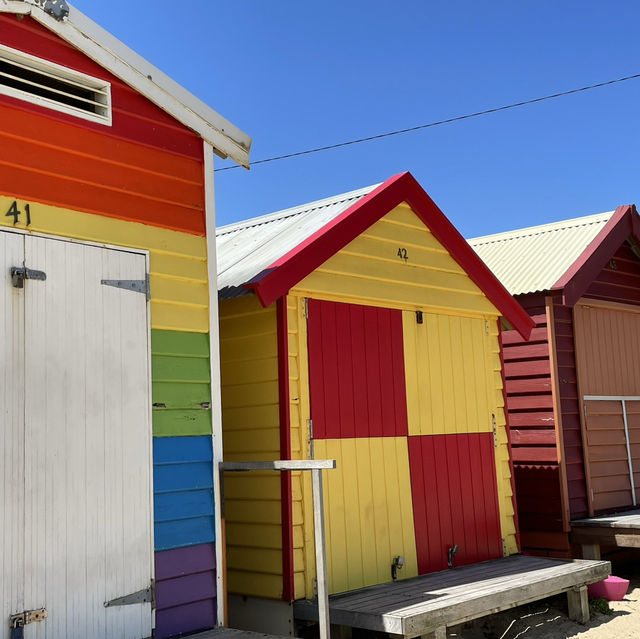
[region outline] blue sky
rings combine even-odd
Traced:
[[[129,1],[74,0],[73,4],[253,137],[252,159],[256,160],[430,122],[637,73],[640,65],[635,33],[640,20],[640,2],[618,1],[505,0],[484,2],[461,0],[350,0],[334,1],[253,0]],[[224,224],[380,182],[397,173],[410,170],[461,232],[468,237],[614,209],[618,204],[640,203],[640,155],[636,150],[639,128],[640,79],[506,112],[311,156],[216,173],[217,224]]]

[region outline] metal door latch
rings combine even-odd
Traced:
[[[25,611],[21,613],[10,616],[9,622],[10,632],[10,639],[22,639],[24,635],[24,627],[29,624],[42,622],[47,618],[48,614],[46,609],[42,608],[37,610]]]
[[[34,270],[23,267],[11,267],[12,286],[16,288],[24,288],[24,281],[28,279],[31,280],[46,281],[46,274],[42,271]]]

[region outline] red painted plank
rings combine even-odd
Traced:
[[[511,428],[525,426],[554,426],[555,422],[553,411],[541,412],[509,412],[509,420]]]
[[[528,430],[511,428],[512,446],[537,446],[542,445],[551,446],[555,446],[556,440],[555,429],[542,430],[536,429]]]
[[[553,410],[553,399],[551,394],[545,395],[513,396],[508,398],[508,406],[510,411],[517,410],[524,410],[529,411],[538,409],[545,410]]]
[[[422,436],[409,436],[409,448],[414,516],[419,573],[423,574],[447,568],[447,550],[455,544],[459,545],[459,551],[454,560],[454,565],[462,565],[502,556],[502,550],[498,504],[493,438],[490,433],[473,434]]]
[[[504,349],[504,355],[505,361],[521,360],[526,359],[548,357],[549,355],[548,343],[544,342],[545,343],[533,344],[514,345]]]
[[[366,437],[391,437],[404,436],[408,433],[401,311],[314,300],[309,300],[308,334],[311,410],[315,439]]]
[[[551,379],[548,377],[541,378],[523,379],[507,381],[506,384],[506,391],[508,395],[515,394],[525,394],[536,393],[551,392],[552,388]]]
[[[512,362],[512,363],[506,361],[504,367],[506,379],[517,377],[530,377],[536,375],[550,375],[550,363],[548,358],[543,360]]]
[[[512,455],[514,463],[519,462],[529,462],[538,464],[543,463],[548,463],[557,462],[557,451],[555,445],[548,447],[532,447],[528,446],[523,448],[514,447],[512,451]]]
[[[526,342],[518,332],[514,330],[502,332],[502,343],[506,346],[516,344],[522,344]],[[548,332],[546,326],[544,327],[538,327],[533,329],[528,343],[535,342],[544,342],[548,341]]]

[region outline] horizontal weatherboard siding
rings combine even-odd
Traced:
[[[216,626],[216,575],[215,546],[210,543],[201,545],[156,553],[155,559],[156,567],[156,622],[155,637],[162,639],[178,634],[188,633]]]
[[[156,331],[152,332],[153,420],[155,437],[165,437],[206,435],[212,432],[210,403],[211,399],[209,357],[209,339],[207,334]]]
[[[16,98],[0,96],[0,191],[20,198],[98,215],[138,222],[199,235],[205,235],[203,148],[199,137],[77,51],[27,17],[20,22],[3,14],[0,18],[0,42],[31,54],[108,81],[112,84],[113,126],[94,123]]]
[[[197,437],[154,438],[154,495],[155,545],[157,551],[196,545],[214,541],[213,470],[211,437]]]
[[[113,112],[113,126],[106,127],[17,100],[2,98],[3,102],[24,106],[34,113],[45,115],[55,121],[56,126],[49,126],[53,129],[65,122],[72,123],[79,129],[97,132],[104,136],[112,137],[114,146],[123,141],[132,141],[141,146],[156,148],[175,155],[194,160],[202,161],[202,144],[198,136],[154,104],[75,48],[29,17],[18,20],[15,16],[4,14],[0,16],[0,41],[5,45],[85,74],[108,81],[111,85]]]
[[[185,233],[88,214],[31,201],[30,205],[31,217],[30,231],[84,241],[149,251],[149,263],[151,279],[151,328],[186,332],[209,333],[208,302],[207,248],[205,238]],[[17,204],[22,213],[17,224],[13,225],[13,218],[4,216],[16,199],[16,194],[0,188],[0,200],[0,226],[22,229],[26,229],[25,200],[18,200]]]

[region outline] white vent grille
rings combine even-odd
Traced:
[[[112,118],[110,83],[4,46],[0,44],[0,93],[92,121],[111,126]]]

